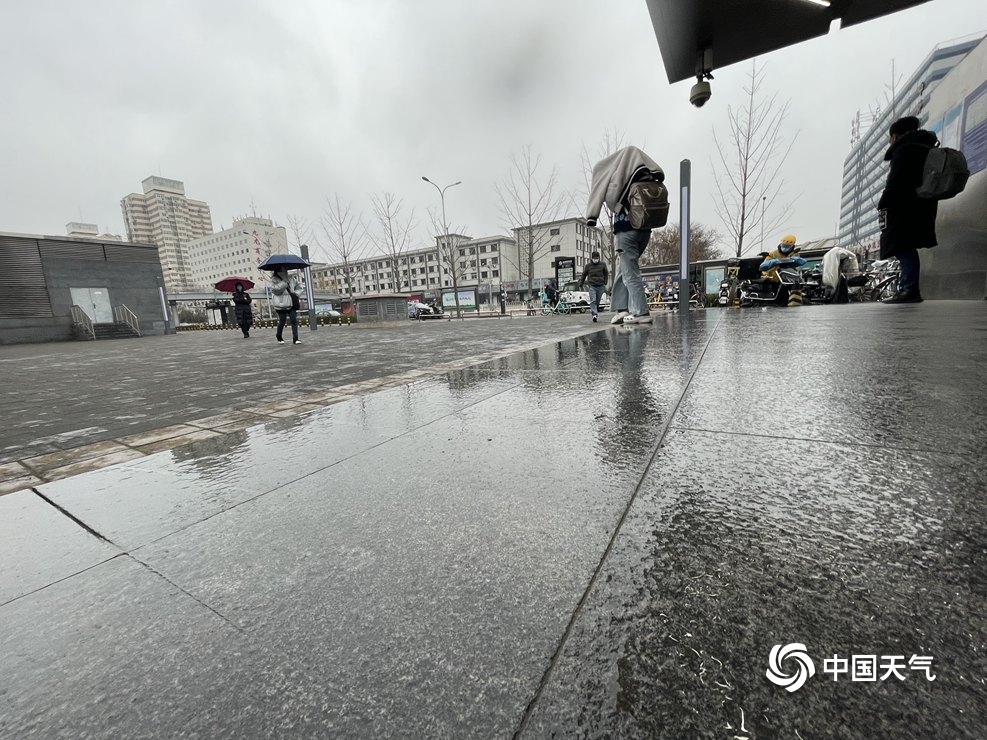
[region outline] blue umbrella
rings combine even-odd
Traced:
[[[311,263],[296,255],[290,254],[277,254],[267,257],[258,267],[258,269],[276,271],[284,269],[289,270],[296,269],[300,269],[311,266]]]

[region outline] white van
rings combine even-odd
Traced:
[[[566,283],[561,290],[562,299],[572,308],[581,312],[588,310],[589,304],[589,293],[585,290],[578,290],[578,281],[574,280]],[[600,301],[600,309],[605,310],[609,305],[609,295],[604,291]]]

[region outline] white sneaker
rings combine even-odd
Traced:
[[[300,344],[303,342],[299,339],[295,339],[297,340],[293,340],[293,344]]]
[[[623,310],[625,311],[618,311],[612,318],[610,322],[613,325],[618,325],[623,323],[626,317],[630,316],[629,311]]]
[[[649,312],[649,314],[634,316],[629,315],[624,318],[623,323],[625,324],[641,324],[652,323],[653,319]]]
[[[279,339],[278,338],[277,343],[282,344],[286,343],[284,341],[284,340]]]

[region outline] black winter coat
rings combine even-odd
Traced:
[[[924,130],[907,132],[890,146],[883,158],[890,163],[886,186],[879,201],[878,208],[885,211],[886,224],[881,233],[880,242],[880,259],[887,259],[908,248],[922,249],[937,246],[935,226],[938,201],[921,198],[916,194],[916,188],[921,184],[924,165],[929,149],[935,146],[938,141],[934,133]]]
[[[250,305],[253,299],[247,292],[233,294],[233,299],[235,306],[235,315],[237,324],[242,326],[243,324],[252,325],[252,311]]]

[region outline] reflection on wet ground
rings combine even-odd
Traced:
[[[978,304],[926,304],[919,307],[851,306],[761,313],[709,312],[688,322],[666,316],[654,325],[585,334],[200,441],[0,498],[0,528],[0,556],[13,565],[0,576],[0,679],[0,730],[13,736],[141,735],[153,721],[156,734],[341,736],[846,737],[977,737],[986,725],[987,546],[980,451],[983,441],[986,309]],[[826,658],[932,656],[933,682],[916,665],[884,680],[855,681],[823,671]],[[791,693],[765,678],[772,646],[803,643],[816,673]]]

